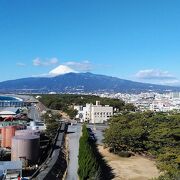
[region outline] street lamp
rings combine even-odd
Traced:
[[[94,117],[94,125],[93,129],[96,131],[95,119]]]

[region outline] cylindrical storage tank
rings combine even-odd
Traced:
[[[2,129],[0,127],[0,142],[2,145]],[[1,145],[0,144],[0,146],[1,146]]]
[[[15,132],[15,136],[22,136],[35,135],[40,136],[40,131],[39,130],[35,130],[28,129],[24,130],[18,130]]]
[[[12,142],[12,138],[15,136],[16,126],[9,126],[7,127],[6,128],[6,147],[7,147],[11,148]]]
[[[11,159],[12,160],[19,160],[19,159],[24,161],[25,159],[28,163],[29,164],[36,164],[38,160],[39,155],[40,141],[39,136],[33,135],[29,135],[25,136],[14,136],[12,139]]]
[[[1,131],[1,136],[2,140],[1,141],[1,147],[5,148],[3,147],[5,147],[6,137],[6,127],[3,127]]]
[[[6,126],[8,127],[3,127],[2,130],[2,138],[1,147],[7,148],[11,148],[12,142],[12,137],[14,137],[15,136],[16,126]]]

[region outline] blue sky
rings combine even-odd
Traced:
[[[60,73],[72,71],[79,72],[89,72],[114,76],[127,79],[144,82],[149,82],[161,84],[180,85],[180,0],[169,0],[18,0],[14,1],[10,0],[0,0],[0,7],[0,81],[32,76],[47,76],[53,73]]]

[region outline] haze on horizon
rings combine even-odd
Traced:
[[[76,0],[32,1],[16,0],[18,1],[2,0],[0,4],[0,56],[1,64],[0,68],[1,74],[0,81],[25,77],[38,76],[52,76],[72,72],[90,72],[100,74],[108,75],[135,81],[172,85],[176,86],[180,84],[180,25],[179,21],[180,17],[180,1],[176,0],[172,1],[166,0],[112,0],[114,1],[106,0]]]

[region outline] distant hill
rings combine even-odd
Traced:
[[[180,91],[180,87],[175,87],[158,85],[143,83],[135,82],[114,77],[107,76],[103,75],[99,75],[90,73],[66,73],[68,74],[61,75],[54,77],[37,77],[25,78],[0,82],[0,91],[3,92],[25,92],[29,91],[36,92],[52,92],[50,91],[57,92],[141,92],[154,91],[158,92],[169,91]]]

